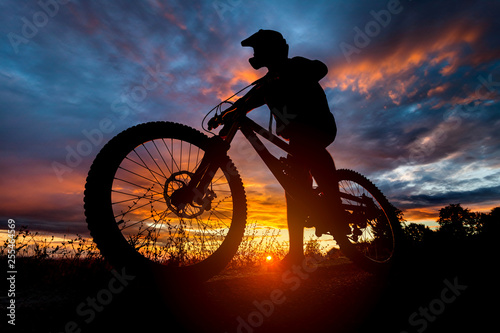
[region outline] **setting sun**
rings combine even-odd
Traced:
[[[271,261],[273,259],[271,255],[269,255],[266,257],[266,261]]]

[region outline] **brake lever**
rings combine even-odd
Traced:
[[[217,128],[221,123],[221,120],[220,120],[218,115],[216,115],[210,119],[207,124],[208,128],[209,132],[210,131]]]

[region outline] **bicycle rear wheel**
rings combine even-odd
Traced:
[[[342,204],[346,212],[350,229],[350,234],[334,232],[334,236],[342,252],[357,264],[369,271],[378,271],[390,267],[394,260],[399,247],[401,227],[395,212],[395,208],[391,205],[381,191],[365,177],[358,173],[351,170],[340,169],[336,170]]]
[[[212,162],[219,166],[203,199],[181,206],[173,204],[171,197],[175,191],[186,186],[202,160],[210,139],[198,131],[183,125],[167,122],[155,122],[138,125],[122,132],[110,141],[97,156],[88,175],[85,193],[85,213],[91,234],[104,257],[114,265],[131,267],[140,270],[147,269],[165,276],[186,279],[206,280],[224,268],[234,255],[243,236],[246,220],[246,198],[241,178],[229,157],[225,156],[220,160]]]

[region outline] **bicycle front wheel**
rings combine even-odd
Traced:
[[[378,271],[388,268],[394,260],[400,244],[401,227],[394,208],[379,189],[365,177],[358,173],[351,170],[340,169],[336,171],[343,208],[345,209],[348,221],[350,234],[336,232],[335,238],[343,253],[360,266],[370,271]]]
[[[167,122],[153,122],[135,126],[119,134],[106,145],[97,156],[88,175],[85,193],[85,212],[89,229],[100,251],[113,265],[134,267],[140,269],[147,268],[174,277],[206,280],[224,268],[234,255],[243,236],[246,220],[246,197],[241,179],[231,160],[226,155],[222,160],[212,161],[219,167],[213,178],[203,199],[181,206],[172,203],[172,195],[187,184],[199,165],[208,147],[209,138],[195,129],[183,125]]]

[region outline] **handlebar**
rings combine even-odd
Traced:
[[[205,120],[211,112],[215,110],[215,115],[209,120],[207,124],[208,130],[204,128],[205,131],[210,131],[216,128],[221,125],[225,124],[233,120],[238,112],[233,112],[238,110],[233,104],[235,103],[228,101],[232,98],[243,91],[252,86],[260,84],[262,80],[266,78],[266,75],[264,77],[253,82],[247,86],[240,90],[224,101],[220,103],[207,113],[203,119],[202,123],[202,127]],[[216,113],[221,110],[221,106],[225,103],[228,103],[232,105],[220,114]]]
[[[235,117],[237,112],[236,111],[237,109],[233,106],[231,106],[220,114],[217,114],[210,119],[207,124],[208,126],[208,130],[211,130],[216,128],[221,125],[225,124],[232,121]]]
[[[222,115],[216,115],[210,119],[207,124],[208,128],[209,132],[210,131],[217,128],[217,127],[223,123],[222,120]]]

